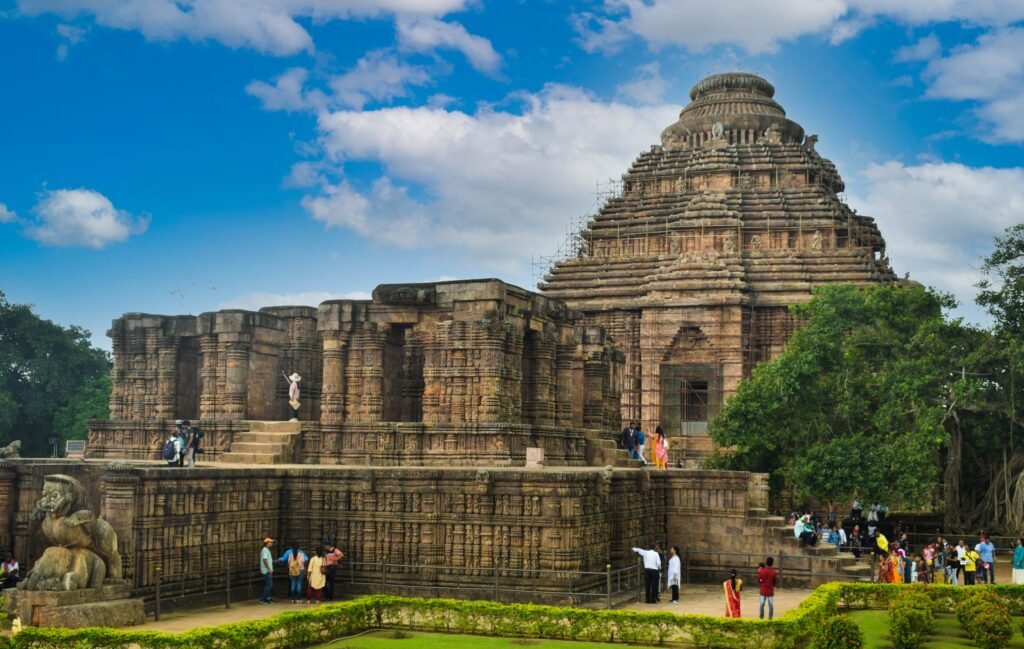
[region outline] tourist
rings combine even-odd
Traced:
[[[300,391],[299,382],[303,379],[298,373],[294,373],[285,377],[289,384],[289,405],[292,412],[292,416],[290,420],[294,422],[298,421],[300,402]]]
[[[859,560],[861,556],[862,538],[862,533],[859,524],[855,524],[852,529],[849,537],[850,547],[851,551],[856,559]]]
[[[632,422],[622,431],[620,441],[622,448],[626,450],[628,455],[633,459],[636,444],[635,431],[635,427],[638,425],[634,422]]]
[[[195,456],[198,445],[197,429],[192,427],[188,420],[184,420],[183,427],[186,437],[184,449],[183,465],[193,468],[195,467]]]
[[[668,442],[661,426],[657,426],[655,430],[654,453],[654,457],[656,468],[666,470],[668,465]]]
[[[177,428],[176,433],[177,438],[176,442],[176,446],[178,450],[178,467],[184,467],[188,441],[188,435],[187,421],[183,420]]]
[[[975,547],[975,551],[979,554],[981,563],[979,572],[982,583],[995,584],[995,548],[989,537],[982,536],[979,543]]]
[[[306,592],[307,604],[312,602],[312,595],[316,594],[316,603],[320,605],[323,592],[326,582],[326,567],[319,548],[313,548],[314,555],[309,561],[307,568],[307,575],[308,586]]]
[[[841,522],[836,526],[834,528],[838,536],[838,550],[841,551],[848,548],[848,538],[845,530]]]
[[[679,604],[679,590],[681,582],[681,563],[680,554],[678,546],[672,546],[670,549],[670,557],[668,562],[667,583],[671,590],[671,599],[670,603]]]
[[[300,548],[298,544],[293,544],[277,561],[287,565],[290,583],[289,594],[292,603],[298,603],[302,595],[304,581],[308,557]]]
[[[737,578],[737,571],[733,568],[730,572],[730,578],[723,582],[726,602],[726,611],[725,616],[729,618],[737,618],[741,617],[741,593],[743,582]]]
[[[883,556],[887,556],[889,553],[889,543],[886,537],[880,530],[876,530],[874,534],[874,552]]]
[[[964,555],[965,558],[963,567],[964,581],[965,586],[976,585],[976,575],[981,556],[972,548],[967,548]]]
[[[180,444],[180,440],[177,430],[165,441],[162,452],[162,456],[169,466],[177,467],[180,466],[181,452],[183,447]]]
[[[323,545],[324,549],[323,558],[324,562],[326,581],[325,587],[326,597],[327,601],[333,601],[335,596],[335,582],[337,571],[337,563],[344,557],[343,553],[339,550],[333,542],[325,541]]]
[[[962,574],[965,572],[967,548],[963,539],[960,539],[955,549],[957,562],[956,566],[958,582],[959,581],[966,586],[966,575]]]
[[[18,562],[14,557],[12,553],[8,552],[5,557],[4,561],[0,566],[0,588],[15,588],[20,578],[20,567]]]
[[[657,603],[658,591],[659,572],[661,567],[660,546],[655,543],[650,549],[646,550],[636,547],[632,548],[633,551],[640,555],[643,559],[645,574],[645,603],[650,604]]]
[[[860,521],[862,514],[862,507],[861,503],[858,499],[854,499],[851,508],[851,519],[856,523]]]
[[[263,540],[263,547],[260,553],[260,570],[263,577],[264,585],[259,602],[265,604],[273,603],[271,598],[273,582],[273,559],[271,551],[274,541],[272,538],[268,537]]]
[[[638,459],[642,461],[643,465],[646,466],[648,462],[645,456],[645,436],[638,422],[635,432],[636,445],[634,459]]]
[[[799,520],[802,522],[802,531],[799,532],[798,537],[800,540],[801,547],[807,546],[811,547],[815,546],[818,539],[817,535],[815,534],[813,525],[810,520],[810,516],[806,514]]]
[[[768,620],[773,619],[774,611],[774,596],[778,578],[777,572],[773,567],[774,559],[770,556],[766,558],[764,567],[759,567],[758,571],[759,593],[759,618],[764,619],[765,607],[766,601],[768,605]]]
[[[827,522],[830,528],[834,528],[836,524],[837,520],[836,512],[836,508],[834,503],[830,501],[829,504],[829,510],[827,518]]]
[[[931,571],[930,564],[926,561],[922,555],[917,555],[915,559],[915,564],[916,568],[915,573],[915,582],[927,584],[931,582]]]
[[[1024,539],[1018,537],[1013,556],[1013,562],[1012,583],[1015,585],[1024,585]]]

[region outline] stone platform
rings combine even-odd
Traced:
[[[10,589],[4,592],[4,609],[9,615],[19,617],[25,626],[77,628],[102,626],[109,627],[118,627],[138,625],[144,622],[143,599],[131,599],[131,585],[126,584],[106,585],[99,589],[85,589],[73,591],[28,591],[21,589]]]

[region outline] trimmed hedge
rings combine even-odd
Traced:
[[[9,642],[10,649],[63,649],[85,647],[100,649],[298,649],[370,629],[400,627],[436,632],[585,641],[654,644],[686,642],[709,648],[766,649],[795,649],[806,646],[821,623],[835,614],[839,595],[833,585],[820,588],[797,608],[772,621],[615,610],[596,610],[477,601],[371,596],[301,611],[284,613],[263,619],[192,630],[182,634],[97,628],[77,630],[26,628]]]
[[[842,615],[838,615],[823,622],[816,636],[812,649],[863,649],[863,633],[858,625],[848,617]]]
[[[934,627],[934,612],[931,600],[920,587],[910,587],[902,591],[899,596],[894,598],[889,609],[889,625],[891,638],[896,649],[917,649],[931,632]]]
[[[933,586],[917,587],[847,583],[831,583],[818,588],[797,608],[772,621],[615,610],[597,610],[479,601],[373,596],[275,615],[264,619],[196,629],[180,634],[152,631],[97,628],[72,630],[26,627],[6,644],[0,641],[1,649],[300,649],[367,630],[397,627],[449,633],[602,642],[623,642],[652,645],[680,642],[709,648],[762,649],[801,649],[808,646],[819,630],[843,608],[884,608],[899,595],[911,590],[930,600],[935,610],[952,610],[957,602],[986,587],[1004,596],[1011,611],[1024,611],[1024,586],[964,587]]]
[[[957,609],[957,619],[979,649],[1002,649],[1013,635],[1011,618],[1006,600],[991,590],[981,590],[959,603]]]

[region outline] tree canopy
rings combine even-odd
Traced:
[[[966,529],[995,527],[1017,531],[1024,523],[1024,456],[1017,442],[1015,428],[1022,422],[1018,403],[1024,403],[1020,378],[1024,362],[1024,226],[1016,226],[997,239],[994,252],[984,262],[978,302],[995,318],[992,328],[973,327],[945,314],[956,303],[949,297],[916,284],[858,288],[847,284],[818,287],[810,301],[791,307],[801,324],[780,356],[756,367],[750,379],[742,381],[711,427],[712,435],[722,451],[711,460],[712,465],[771,473],[773,488],[787,488],[803,500],[884,502],[911,507],[932,505],[944,510],[948,527]]]
[[[39,317],[29,305],[11,304],[0,291],[0,443],[6,444],[14,439],[22,440],[22,454],[29,456],[49,455],[48,439],[52,436],[66,437],[71,433],[83,434],[82,425],[89,414],[106,415],[95,405],[109,399],[109,375],[111,364],[108,353],[91,345],[88,331],[76,326],[64,327]],[[64,414],[59,418],[55,417],[60,410]]]

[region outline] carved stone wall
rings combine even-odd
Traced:
[[[213,468],[182,470],[89,462],[16,460],[0,474],[0,498],[9,493],[15,505],[11,522],[0,524],[0,537],[12,539],[16,554],[27,567],[37,558],[38,542],[29,518],[46,473],[74,475],[89,491],[98,511],[117,531],[125,570],[138,595],[151,596],[158,575],[162,575],[165,595],[197,593],[222,586],[229,566],[236,582],[255,578],[261,539],[270,535],[283,546],[297,541],[307,548],[334,539],[347,555],[342,571],[366,580],[380,577],[380,562],[407,566],[388,569],[388,584],[436,587],[440,595],[458,595],[457,586],[491,587],[494,567],[499,567],[502,583],[542,593],[581,585],[580,572],[601,572],[609,562],[616,568],[637,564],[631,548],[656,541],[695,548],[734,547],[745,542],[745,515],[765,483],[751,474],[701,471],[652,472],[596,468],[567,471],[552,470],[398,467]],[[560,576],[542,571],[565,571]]]

